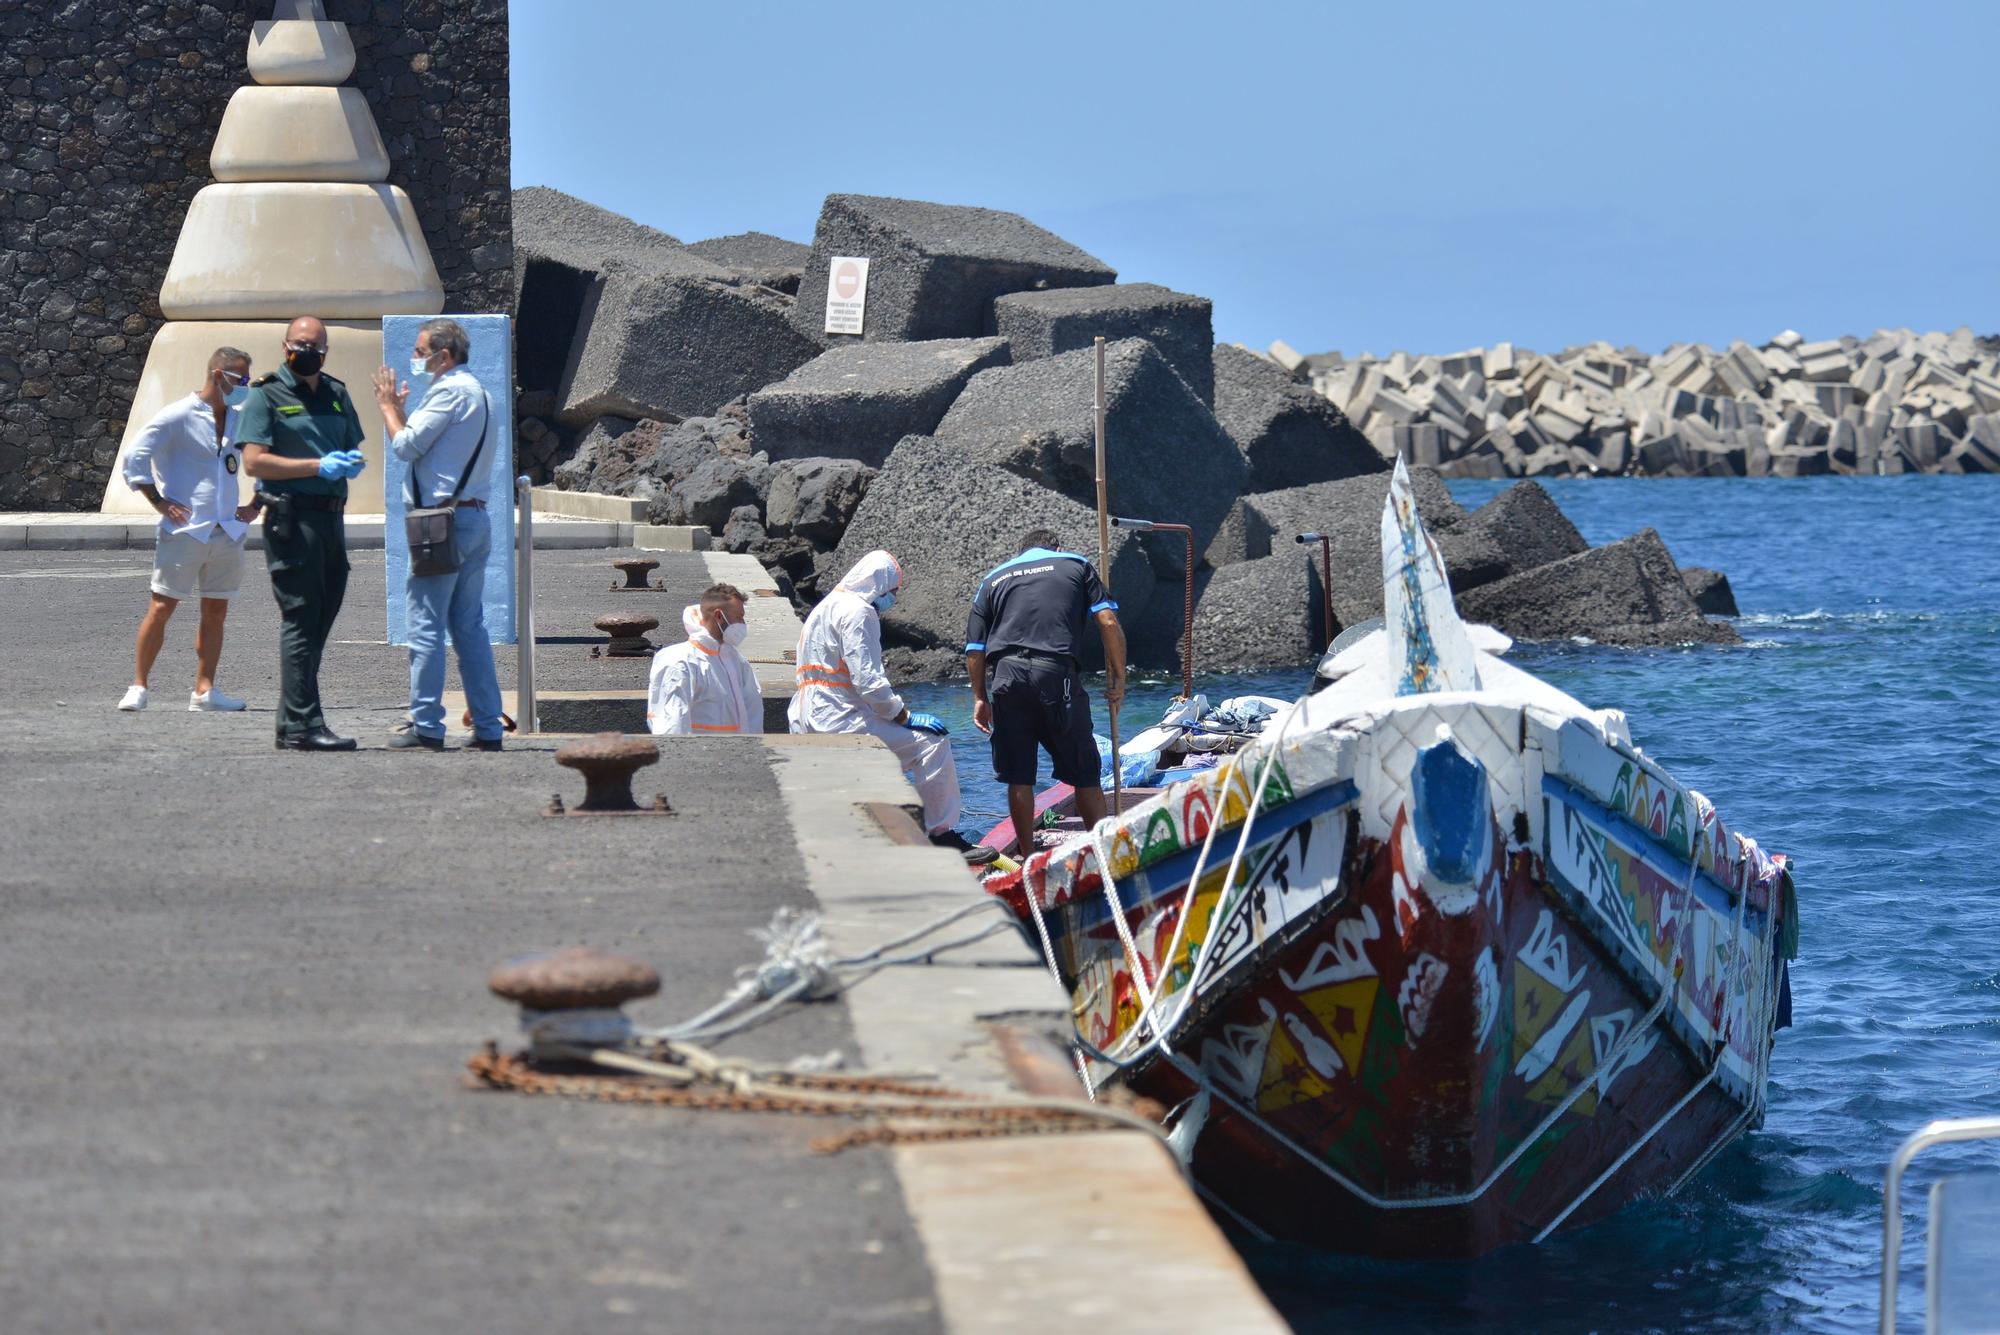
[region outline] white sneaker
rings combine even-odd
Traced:
[[[241,711],[246,708],[246,701],[229,696],[212,686],[209,691],[202,693],[191,692],[188,706],[189,712],[232,712]]]
[[[146,710],[149,699],[149,692],[146,687],[134,684],[129,687],[119,702],[117,707],[120,711],[133,712]]]

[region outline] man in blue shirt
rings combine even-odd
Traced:
[[[1088,619],[1094,619],[1103,645],[1108,677],[1104,698],[1114,715],[1125,691],[1126,647],[1115,604],[1086,557],[1058,549],[1055,533],[1037,528],[1024,536],[1021,554],[988,572],[975,595],[968,622],[966,654],[975,702],[974,723],[989,735],[996,778],[1007,786],[1009,810],[1024,853],[1030,851],[1039,748],[1049,751],[1055,779],[1075,788],[1078,814],[1092,826],[1107,815],[1089,700],[1081,679],[1078,649]]]
[[[473,750],[500,751],[504,726],[500,690],[483,609],[491,533],[487,511],[491,405],[488,394],[466,367],[470,341],[463,327],[448,317],[424,321],[416,336],[409,372],[425,387],[415,410],[404,415],[411,388],[385,366],[375,374],[376,395],[394,454],[410,464],[410,485],[422,507],[453,507],[453,538],[459,567],[452,573],[407,577],[406,597],[411,673],[410,721],[387,742],[390,749],[442,750],[447,729],[442,701],[447,631],[457,657],[474,729],[467,745]]]

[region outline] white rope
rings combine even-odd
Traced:
[[[1171,1052],[1170,1039],[1192,1005],[1220,938],[1222,921],[1267,790],[1269,777],[1291,723],[1302,714],[1303,696],[1286,715],[1268,744],[1225,877],[1216,913],[1211,915],[1210,928],[1191,967],[1187,984],[1174,995],[1179,1005],[1163,1025],[1155,1011],[1156,998],[1146,989],[1147,1007],[1110,1053],[1098,1049],[1077,1031],[1078,1044],[1094,1058],[1122,1070],[1140,1062],[1156,1051]],[[1240,768],[1238,752],[1223,772],[1209,830],[1183,892],[1178,921],[1164,958],[1171,961],[1184,938],[1196,894],[1216,835],[1222,826],[1229,780]],[[1105,888],[1122,940],[1136,959],[1136,949],[1126,928],[1107,861],[1099,861]],[[1154,1036],[1136,1051],[1127,1053],[1128,1046],[1148,1027]],[[1093,850],[1097,850],[1098,831],[1093,831]],[[1135,964],[1135,978],[1143,978],[1143,971]]]

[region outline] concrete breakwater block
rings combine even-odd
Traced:
[[[1453,478],[1605,473],[1665,476],[1798,476],[1958,470],[1979,465],[1965,445],[1977,415],[2000,409],[2000,338],[1979,338],[1963,327],[1949,334],[1899,329],[1808,343],[1790,330],[1758,348],[1739,340],[1720,353],[1705,344],[1676,344],[1655,355],[1598,341],[1546,355],[1508,345],[1438,357],[1319,354],[1301,359],[1298,371],[1379,448],[1441,467]]]
[[[517,318],[517,361],[521,388],[526,392],[559,390],[584,311],[604,273],[617,266],[643,274],[664,268],[729,282],[734,276],[728,268],[691,253],[673,236],[544,186],[514,190],[511,202],[514,231],[514,308]]]
[[[1296,535],[1310,530],[1330,535],[1331,585],[1336,631],[1383,614],[1380,542],[1381,515],[1389,474],[1370,475],[1243,497],[1210,554],[1210,564],[1223,566],[1217,558],[1234,550],[1239,539],[1249,560],[1274,558],[1290,551],[1306,553],[1317,566],[1322,559],[1320,543],[1297,544]],[[1455,592],[1502,577],[1507,569],[1504,555],[1486,533],[1464,531],[1466,515],[1433,469],[1410,470],[1419,511],[1444,558],[1450,582]]]
[[[1233,564],[1214,572],[1200,592],[1194,619],[1193,655],[1200,670],[1212,671],[1301,666],[1313,662],[1328,640],[1315,545],[1310,554],[1303,547]]]
[[[993,314],[996,331],[1010,342],[1017,363],[1092,347],[1099,335],[1109,342],[1140,337],[1150,342],[1204,402],[1213,402],[1212,302],[1147,282],[1012,293],[995,300]]]
[[[809,246],[760,232],[752,231],[690,243],[688,251],[730,270],[744,280],[795,296],[810,252]]]
[[[1337,561],[1364,559],[1371,550],[1379,567],[1379,531],[1383,504],[1388,492],[1388,472],[1246,495],[1234,504],[1220,532],[1207,550],[1207,563],[1219,567],[1239,561],[1262,558],[1293,547],[1296,534],[1312,529],[1333,534]],[[1454,529],[1468,518],[1435,469],[1414,467],[1409,470],[1420,516],[1435,539]]]
[[[819,346],[790,327],[789,298],[703,256],[668,235],[549,188],[533,187],[514,192],[515,280],[521,386],[524,391],[553,391],[560,421],[580,429],[603,415],[671,420],[713,414],[722,405],[779,378],[817,354]]]
[[[1723,572],[1701,567],[1683,567],[1680,572],[1684,584],[1700,611],[1709,616],[1735,617],[1740,615],[1729,580]]]
[[[1232,345],[1216,345],[1210,353],[1214,411],[1219,424],[1243,452],[1249,464],[1248,491],[1262,492],[1387,470],[1388,462],[1330,401],[1297,383],[1281,366]]]
[[[1459,526],[1459,532],[1484,534],[1499,550],[1505,562],[1504,576],[1521,573],[1587,550],[1589,545],[1540,484],[1524,480],[1488,501]]]
[[[821,562],[821,587],[828,589],[867,552],[879,548],[892,552],[904,570],[904,584],[893,608],[884,618],[885,642],[920,648],[944,646],[963,650],[968,609],[981,580],[990,569],[1018,554],[1022,535],[1037,527],[1053,529],[1065,547],[1095,560],[1098,530],[1094,510],[994,464],[968,462],[960,449],[938,439],[910,436],[893,451],[852,518],[837,550]],[[1111,570],[1103,573],[1133,642],[1134,660],[1163,666],[1180,631],[1178,590],[1163,594],[1152,565],[1131,533],[1113,530]],[[1094,634],[1085,634],[1086,648],[1093,658],[1099,653]]]
[[[766,500],[765,525],[773,535],[803,537],[818,543],[837,542],[871,485],[877,471],[852,459],[810,458],[785,461],[775,467]]]
[[[817,355],[820,346],[791,327],[788,298],[768,288],[676,273],[639,275],[615,268],[607,271],[588,294],[578,321],[578,332],[559,388],[560,420],[578,426],[604,414],[669,419],[703,416],[782,377]]]
[[[1148,341],[1128,338],[1106,346],[1106,449],[1109,504],[1114,514],[1191,525],[1198,554],[1206,549],[1242,487],[1248,470],[1244,458],[1204,404]],[[1087,349],[983,372],[975,376],[936,429],[936,438],[970,461],[997,466],[1095,509],[1094,352]],[[1182,544],[1175,535],[1158,535],[1149,546],[1163,574],[1181,572]]]
[[[1012,292],[1109,284],[1117,279],[1114,271],[1086,252],[1018,215],[996,210],[865,195],[835,194],[825,198],[792,318],[797,328],[817,340],[848,341],[850,336],[823,335],[829,276],[834,257],[868,258],[864,334],[854,337],[874,341],[975,337],[994,334],[993,300]]]
[[[1490,623],[1515,638],[1545,640],[1586,637],[1599,643],[1630,646],[1741,642],[1733,627],[1704,618],[1664,542],[1650,527],[1629,538],[1584,552],[1460,594],[1457,603],[1465,620]]]
[[[749,396],[748,412],[756,447],[776,459],[839,456],[879,466],[902,437],[931,433],[974,374],[1008,362],[1008,341],[993,337],[898,343],[853,343],[833,348]]]

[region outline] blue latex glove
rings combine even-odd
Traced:
[[[948,735],[948,728],[936,715],[926,712],[910,712],[906,725],[913,729],[941,735]]]
[[[319,460],[319,477],[328,480],[344,480],[357,476],[365,466],[365,457],[358,451],[334,451]]]

